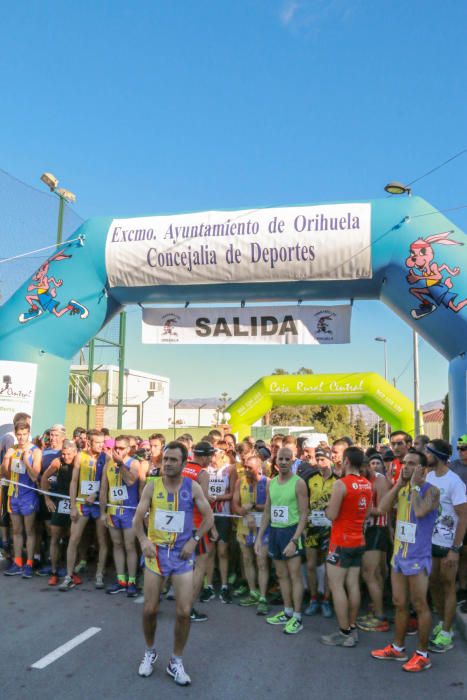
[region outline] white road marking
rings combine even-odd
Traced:
[[[91,627],[86,630],[72,639],[40,659],[31,666],[31,668],[42,669],[46,667],[94,635],[101,631],[101,628]]]

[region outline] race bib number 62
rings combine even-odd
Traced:
[[[288,522],[288,506],[271,506],[271,520],[272,524],[281,524],[286,525]]]

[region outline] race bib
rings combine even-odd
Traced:
[[[164,532],[171,533],[180,534],[184,532],[185,512],[183,511],[170,511],[159,509],[157,509],[155,515],[155,528]]]
[[[87,496],[91,495],[98,494],[100,486],[100,481],[88,481],[86,480],[81,482],[80,489],[81,494]]]
[[[69,515],[71,511],[71,501],[67,499],[61,499],[58,504],[57,511],[60,515],[61,514]]]
[[[271,506],[271,524],[277,524],[288,525],[288,506]]]
[[[249,523],[250,523],[252,516],[254,520],[256,528],[260,528],[263,513],[261,512],[252,512],[248,515],[243,517],[243,524],[249,527]]]
[[[319,510],[312,510],[309,516],[309,521],[313,526],[318,527],[331,527],[331,522],[325,515],[325,511]]]
[[[126,485],[122,485],[118,486],[114,486],[110,488],[110,496],[112,501],[122,501],[128,499],[128,493]]]
[[[223,479],[211,479],[209,482],[209,496],[213,497],[225,495],[226,486]]]
[[[400,541],[406,543],[415,543],[416,530],[416,524],[405,521],[397,521],[396,526],[396,538]]]
[[[11,471],[16,473],[19,474],[25,474],[26,472],[26,465],[20,460],[16,459],[12,459],[11,466]]]

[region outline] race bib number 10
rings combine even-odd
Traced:
[[[88,481],[86,480],[81,482],[81,494],[87,496],[97,494],[99,491],[100,481]]]
[[[288,506],[271,506],[271,524],[277,524],[288,525]]]
[[[110,496],[112,501],[122,501],[128,499],[128,493],[126,485],[121,485],[119,486],[114,486],[110,488]]]
[[[157,509],[155,515],[155,528],[164,532],[178,534],[183,533],[184,529],[185,511],[170,511]]]

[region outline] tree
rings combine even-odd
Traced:
[[[231,396],[230,398],[227,392],[223,392],[218,400],[217,411],[217,419],[219,423],[219,414],[221,414],[221,422],[225,424],[225,412],[227,408],[231,401]]]
[[[354,423],[354,438],[356,442],[363,445],[363,444],[367,443],[368,437],[368,430],[364,420],[363,420],[362,416],[358,416]]]
[[[276,368],[272,373],[272,375],[285,375],[289,374],[288,371],[282,368]]]
[[[314,373],[312,369],[310,368],[304,367],[300,367],[296,373],[297,374],[301,375],[312,374]]]

